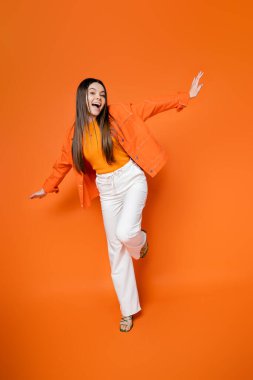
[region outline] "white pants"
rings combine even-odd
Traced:
[[[148,191],[146,176],[143,170],[131,159],[126,164],[113,172],[96,175],[96,184],[100,194],[100,201],[107,241],[112,280],[120,304],[120,308],[122,315],[126,316],[134,314],[141,310],[139,299],[132,258],[136,259],[140,259],[140,251],[146,240],[146,233],[141,230],[142,212],[146,202]]]

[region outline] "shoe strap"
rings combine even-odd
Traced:
[[[125,321],[132,320],[132,316],[124,316],[120,319]]]

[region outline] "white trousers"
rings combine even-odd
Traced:
[[[101,207],[106,235],[111,272],[112,281],[119,301],[121,313],[125,316],[132,315],[141,310],[139,299],[132,258],[136,259],[140,259],[140,251],[146,240],[146,233],[141,230],[142,212],[146,202],[148,191],[147,180],[144,172],[131,158],[126,164],[113,172],[96,175],[96,184],[99,191]]]

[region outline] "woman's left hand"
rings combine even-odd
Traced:
[[[202,70],[201,72],[200,70],[196,77],[194,77],[189,94],[190,98],[196,97],[201,88],[202,88],[203,84],[204,83],[200,84],[199,85],[199,80],[203,74]]]

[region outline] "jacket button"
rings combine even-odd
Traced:
[[[124,141],[124,138],[123,138],[120,140]]]
[[[153,172],[153,169],[150,169],[150,172]]]
[[[136,158],[137,159],[138,159],[138,155],[134,157]]]

